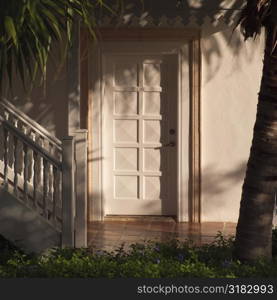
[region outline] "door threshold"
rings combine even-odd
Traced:
[[[177,221],[176,216],[167,216],[143,215],[107,215],[104,217],[104,221],[119,221],[126,222],[126,221],[130,222],[134,221],[135,222],[139,221],[140,222],[172,222],[176,223]]]

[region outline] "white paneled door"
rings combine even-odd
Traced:
[[[106,215],[176,215],[177,205],[177,111],[177,55],[135,55],[129,54],[119,55],[107,54],[103,60],[103,98],[102,117],[103,175],[104,209]]]

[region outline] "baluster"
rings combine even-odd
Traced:
[[[62,152],[56,147],[54,147],[53,155],[55,156],[58,161],[61,161],[62,159]]]
[[[43,159],[41,158],[39,158],[39,169],[38,173],[39,179],[38,179],[40,184],[43,184]],[[38,145],[40,145],[43,149],[44,147],[44,141],[43,137],[42,137],[39,135],[37,135],[37,141]],[[43,190],[42,191],[43,193]]]
[[[18,120],[14,115],[13,121],[13,125],[17,128],[18,128]]]
[[[11,161],[11,166],[14,171],[16,170],[16,176],[18,179],[19,170],[20,172],[19,163],[20,160],[19,155],[20,154],[19,147],[18,139],[15,135],[14,138],[14,154]],[[10,116],[10,121],[14,126],[14,127],[18,128],[18,119],[13,115]],[[15,190],[16,196],[18,191],[18,187],[16,184],[15,186]],[[16,143],[15,141],[16,139]],[[18,185],[18,182],[17,183]]]
[[[8,120],[9,118],[9,112],[5,110],[4,115],[5,120]]]
[[[30,176],[29,180],[30,182],[34,182],[34,151],[30,151],[30,164],[29,171],[30,169],[29,178]],[[35,143],[35,134],[32,130],[30,133],[30,137]]]
[[[43,137],[39,135],[37,139],[38,144],[43,148],[45,147],[45,141]]]
[[[53,202],[53,167],[55,167],[51,164],[49,164],[48,169],[48,181],[49,179],[48,186],[49,190],[48,191],[48,197],[49,201]],[[50,212],[50,207],[49,210]]]
[[[53,171],[54,166],[51,163],[49,166],[49,198],[50,198],[52,202],[53,200],[54,195],[53,192],[54,192],[53,185],[54,184]],[[48,150],[51,155],[53,155],[54,146],[53,145],[49,140],[48,145]],[[51,213],[53,213],[52,211]]]
[[[38,153],[35,151],[33,151],[33,202],[35,208],[39,207],[38,206],[37,192],[38,186],[38,173],[39,169],[38,168],[39,160]]]
[[[48,191],[49,173],[49,165],[48,161],[44,158],[43,159],[43,216],[46,218],[48,218],[48,202],[47,204],[48,196]]]
[[[20,147],[19,152],[22,153],[20,157],[20,166],[19,168],[20,174],[24,179],[24,171],[25,165],[24,167],[25,163],[24,148],[24,143],[23,140],[21,144],[20,142]],[[20,122],[21,126],[21,129],[23,133],[27,136],[27,128],[25,124],[21,124]],[[29,159],[28,157],[27,163],[27,169],[29,166],[28,167]],[[29,151],[26,152],[28,152],[28,156],[29,156]],[[28,172],[29,174],[29,169]],[[21,150],[22,148],[22,152]]]
[[[17,149],[18,143],[18,139],[14,134],[13,139],[14,145],[14,155],[13,159],[14,161],[13,165],[14,177],[14,191],[15,195],[18,195],[18,160]]]
[[[23,190],[24,188],[24,197],[27,204],[28,198],[28,148],[26,143],[23,143],[23,169],[24,185]]]
[[[54,165],[53,167],[53,204],[52,219],[54,226],[56,223],[57,211],[57,201],[59,197],[59,184],[58,171],[56,167]]]
[[[4,138],[3,142],[4,150],[4,158],[3,156],[4,162],[4,183],[7,187],[8,183],[8,149],[9,135],[8,131],[4,126],[3,128],[3,132]]]

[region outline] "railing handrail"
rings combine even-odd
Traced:
[[[22,112],[11,103],[7,100],[4,98],[0,98],[0,105],[9,112],[13,115],[15,115],[18,119],[26,124],[36,132],[37,132],[43,137],[47,139],[57,148],[61,151],[62,142],[58,138],[51,134],[43,127],[35,121]]]
[[[12,131],[14,135],[15,135],[25,143],[33,150],[37,152],[44,158],[52,163],[56,168],[61,169],[62,167],[62,162],[59,161],[55,158],[47,151],[43,149],[43,148],[30,138],[24,134],[9,122],[6,120],[1,116],[0,117],[0,121],[4,126],[5,127]]]
[[[75,245],[79,247],[87,246],[87,191],[86,184],[87,180],[86,176],[87,148],[87,130],[77,130],[72,136],[64,137],[62,141],[53,136],[45,129],[16,108],[10,103],[0,97],[0,107],[3,111],[0,115],[0,122],[2,134],[4,152],[3,155],[3,173],[5,188],[12,184],[15,197],[19,195],[25,202],[34,206],[34,210],[36,210],[47,220],[52,220],[52,224],[58,229],[61,224],[61,245],[64,247],[68,246],[72,247]],[[46,143],[39,144],[39,137],[46,140]],[[30,130],[38,136],[35,140],[30,133]],[[61,202],[61,211],[58,211],[58,206]],[[7,118],[9,113],[12,118]],[[23,143],[23,148],[21,154],[21,147]],[[16,121],[20,122],[19,126]]]

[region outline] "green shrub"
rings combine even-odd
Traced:
[[[133,244],[128,252],[124,251],[123,246],[113,252],[97,251],[93,248],[79,249],[52,249],[46,254],[38,256],[25,254],[14,246],[6,247],[1,248],[10,250],[0,254],[0,277],[9,278],[15,277],[66,278],[132,278],[193,277],[211,278],[216,277],[226,278],[247,277],[277,277],[277,231],[273,230],[273,252],[274,256],[272,261],[260,260],[250,265],[234,260],[232,256],[234,240],[233,238],[224,238],[221,233],[217,235],[214,242],[208,245],[196,246],[189,242],[182,243],[176,240],[174,240],[164,243],[155,243],[151,242],[144,244]]]

